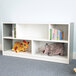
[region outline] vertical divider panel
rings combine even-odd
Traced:
[[[70,44],[70,37],[71,35],[70,36],[71,32],[70,28],[71,30],[71,26],[72,25],[68,24],[68,56],[67,54],[68,58],[68,61],[71,62],[71,61],[70,57],[71,59],[70,55],[71,51],[70,53],[71,50],[70,47],[72,47]]]
[[[70,63],[73,57],[73,43],[74,37],[73,39],[74,29],[74,23],[70,23],[69,25],[69,29],[68,40],[68,59]]]
[[[20,29],[18,23],[16,25],[16,38],[18,38],[18,32],[19,34],[18,29]]]
[[[12,36],[14,39],[14,24],[12,24]]]
[[[49,40],[52,40],[52,30],[53,28],[51,24],[49,24]],[[51,29],[51,33],[50,31]],[[50,39],[50,37],[51,37],[51,38]]]
[[[3,22],[2,25],[2,55],[4,50],[3,45],[4,45],[3,42],[4,44],[3,37]]]
[[[34,47],[35,45],[33,40],[31,40],[31,47],[32,55],[36,54],[35,53]]]
[[[12,24],[12,37],[15,38],[15,33],[16,35],[15,31],[16,33],[15,25],[16,27],[16,24]]]
[[[36,54],[38,50],[37,50],[39,45],[36,41],[32,40],[32,55],[36,55]]]
[[[67,53],[68,61],[70,56],[70,50],[69,52],[70,48],[69,45],[70,47],[70,24],[68,24],[68,49]]]

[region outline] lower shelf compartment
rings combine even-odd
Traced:
[[[49,58],[49,56],[37,54],[33,55],[29,52],[19,52],[17,53],[11,50],[6,50],[8,51],[3,51],[3,55],[16,57],[25,58],[33,59],[40,60],[49,61],[56,62],[69,64],[68,58],[65,56],[50,56]]]
[[[31,54],[31,49],[32,51],[31,46],[31,40],[18,40],[20,39],[16,40],[6,39],[4,39],[3,43],[4,41],[3,49],[4,47],[3,51],[4,49],[4,52],[10,53],[8,52],[14,53],[18,52],[18,54],[21,53],[21,54],[24,53],[22,54],[29,53]]]

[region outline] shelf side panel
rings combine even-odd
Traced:
[[[69,35],[69,43],[68,47],[69,45],[69,51],[68,49],[69,53],[69,60],[71,61],[73,57],[73,44],[74,36],[73,38],[74,34],[74,23],[71,23],[69,27],[70,27],[69,30],[70,30]]]

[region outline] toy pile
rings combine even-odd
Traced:
[[[26,52],[29,46],[29,42],[26,42],[24,39],[22,42],[18,41],[15,42],[12,48],[12,50],[16,52],[20,52],[21,51]]]

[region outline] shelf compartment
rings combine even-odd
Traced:
[[[16,41],[22,42],[24,40],[16,40],[8,39],[4,39],[3,41],[4,47],[3,45],[4,50],[3,48],[4,52],[10,52],[11,50],[13,54],[13,52],[15,53],[17,52],[13,51],[12,51],[12,48],[15,41]],[[20,53],[28,54],[26,53],[31,54],[31,40],[27,40],[25,41],[29,42],[29,46],[26,51],[27,52],[23,52],[21,51],[17,53]]]
[[[17,31],[16,30],[17,35],[16,33],[17,38],[24,38],[29,39],[29,38],[33,40],[36,39],[48,39],[48,31],[49,27],[48,29],[49,25],[50,24],[17,24],[17,29],[16,27]]]
[[[56,42],[49,42],[49,41],[46,42],[46,41],[33,41],[33,45],[35,46],[33,47],[33,53],[34,53],[34,55],[44,56],[49,58],[51,57],[51,58],[54,57],[54,58],[58,56],[58,57],[62,57],[60,58],[61,59],[61,58],[68,58],[68,43],[62,43],[64,48],[64,56],[59,56],[59,55],[56,55],[56,56],[48,56],[47,54],[43,54],[42,51],[39,50],[40,47],[45,46],[46,43],[51,44]],[[58,43],[58,42],[57,42]],[[59,59],[59,58],[58,59]]]
[[[14,37],[14,26],[17,24],[3,24],[3,37]]]
[[[53,36],[52,36],[52,33],[50,34],[50,28],[52,30],[52,32],[55,32],[56,31],[56,35],[55,36],[57,35],[57,31],[56,30],[59,30],[63,32],[63,39],[61,39],[61,40],[67,40],[68,41],[68,29],[69,29],[69,24],[50,24],[50,26],[49,26],[49,34],[50,34],[49,36],[49,39],[50,39],[50,36],[52,40],[56,40],[57,39],[57,37],[54,39],[52,38]],[[59,38],[61,37],[58,37],[58,40],[60,40]],[[54,31],[53,31],[54,30]],[[51,36],[50,35],[51,35]]]

